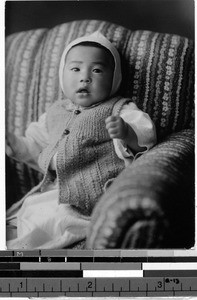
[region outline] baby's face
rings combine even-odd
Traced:
[[[97,103],[104,100],[109,96],[111,91],[112,85],[114,66],[113,58],[108,52],[103,49],[93,46],[77,45],[70,50],[67,55],[63,73],[63,85],[66,96],[68,98],[74,103],[81,106],[87,107]]]

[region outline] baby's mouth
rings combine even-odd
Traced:
[[[89,94],[89,90],[85,88],[81,88],[77,90],[77,93],[80,94]]]

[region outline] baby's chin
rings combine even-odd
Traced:
[[[73,97],[69,97],[65,95],[65,97],[70,103],[70,105],[73,105],[79,107],[88,107],[95,106],[103,102],[110,97],[105,97],[103,100],[103,97],[97,97],[93,98],[91,94],[87,94],[87,95],[84,93],[85,94],[75,95]]]
[[[96,105],[97,103],[101,102],[100,99],[92,99],[88,94],[87,96],[83,95],[83,96],[76,97],[75,99],[71,100],[73,103],[75,105],[83,107],[91,107],[92,105]]]

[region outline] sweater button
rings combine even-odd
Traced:
[[[77,115],[81,113],[81,111],[80,110],[76,110],[73,112]]]
[[[66,135],[67,135],[71,132],[67,129],[65,129],[63,133]]]

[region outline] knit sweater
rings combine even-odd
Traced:
[[[39,165],[44,170],[45,174],[43,181],[40,186],[43,191],[52,178],[49,168],[50,162],[54,154],[57,152],[57,175],[59,190],[59,203],[68,203],[78,208],[83,214],[90,215],[99,197],[102,195],[105,184],[111,179],[115,178],[124,168],[124,161],[119,158],[115,152],[113,142],[110,138],[105,126],[105,119],[112,114],[118,115],[122,107],[129,100],[119,97],[115,97],[99,104],[99,105],[82,110],[69,111],[66,109],[67,105],[66,100],[56,101],[47,112],[47,123],[50,141],[49,146],[44,149],[39,158]]]

